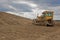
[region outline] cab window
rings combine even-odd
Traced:
[[[47,13],[46,16],[52,16],[52,13]]]

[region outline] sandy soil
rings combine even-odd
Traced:
[[[60,22],[56,21],[55,23],[56,23],[54,27],[50,27],[42,26],[34,25],[32,24],[32,20],[31,20],[21,17],[9,14],[2,12],[0,12],[0,40],[60,40]]]

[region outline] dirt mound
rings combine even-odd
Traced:
[[[18,16],[17,16],[3,12],[0,12],[0,40],[60,40],[60,22],[56,21],[56,24],[59,24],[54,26],[55,27],[50,27],[42,26],[34,25],[32,24],[32,20],[29,20],[29,19]]]

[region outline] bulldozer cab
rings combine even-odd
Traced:
[[[51,11],[46,11],[41,14],[43,14],[43,18],[46,20],[53,19],[53,12]]]

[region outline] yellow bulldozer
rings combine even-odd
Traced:
[[[37,18],[35,19],[33,19],[33,24],[41,25],[52,26],[54,25],[54,21],[53,18],[54,12],[52,11],[46,11],[42,12],[42,15],[41,16],[37,16]]]

